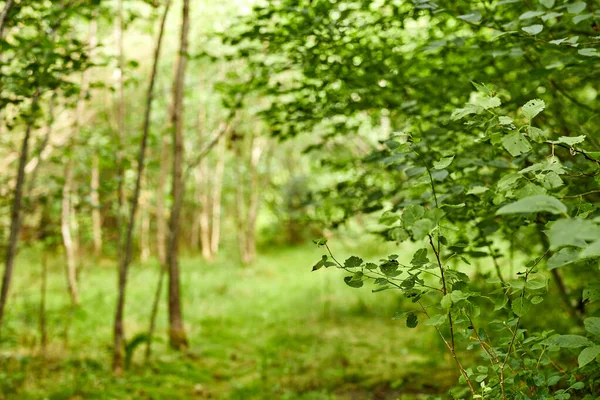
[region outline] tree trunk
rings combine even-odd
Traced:
[[[156,195],[156,230],[157,252],[161,265],[166,265],[166,259],[167,227],[165,208],[165,191],[168,169],[168,141],[166,135],[162,141],[160,157],[160,170]]]
[[[554,268],[551,272],[551,274],[559,292],[559,294],[569,313],[572,318],[577,324],[582,325],[584,317],[581,310],[577,308],[577,307],[571,300],[569,291],[559,270]]]
[[[123,245],[124,213],[125,197],[124,178],[125,180],[124,160],[125,122],[124,74],[124,67],[125,63],[124,58],[123,32],[124,28],[123,0],[118,0],[117,7],[117,17],[114,29],[115,40],[117,48],[117,129],[117,150],[116,155],[117,181],[117,238],[118,248],[121,249]],[[118,257],[122,258],[124,254],[120,253]]]
[[[210,204],[209,185],[207,161],[203,159],[200,162],[196,172],[196,183],[198,194],[198,198],[200,205],[199,221],[200,235],[200,241],[202,256],[207,260],[211,260],[213,255],[211,248],[211,238],[210,213],[211,209]]]
[[[207,160],[202,157],[199,161],[195,170],[196,186],[195,188],[197,195],[198,202],[200,206],[199,212],[195,220],[199,233],[199,237],[201,252],[204,259],[211,260],[213,255],[211,249],[211,211],[210,183]],[[205,122],[206,118],[206,110],[201,109],[198,114],[197,127],[197,131],[199,138],[203,141],[204,137],[209,140],[205,132],[206,126]]]
[[[246,207],[245,196],[245,186],[243,176],[243,142],[236,148],[238,161],[236,167],[236,175],[237,179],[236,192],[236,205],[235,210],[238,242],[238,246],[242,263],[245,265],[249,263],[249,258],[247,252],[248,247],[247,243],[246,228],[246,222],[247,220],[245,211]]]
[[[91,214],[92,218],[92,233],[94,253],[97,257],[101,255],[102,249],[102,221],[100,209],[99,192],[99,159],[97,154],[93,154],[92,159],[90,183],[90,201],[92,208]],[[97,45],[97,22],[95,14],[90,22],[89,31],[89,35],[90,59],[94,56]],[[86,69],[82,82],[80,100],[86,97],[86,93],[89,89],[89,81],[87,78],[87,71]],[[81,101],[81,109],[77,112],[83,114],[83,101]]]
[[[73,200],[72,195],[74,183],[73,177],[74,173],[73,161],[74,157],[72,153],[65,167],[65,181],[63,185],[62,198],[61,223],[61,230],[67,264],[67,277],[68,285],[73,305],[76,306],[79,304],[79,297],[77,280],[79,272],[77,266],[78,237],[77,232],[77,223],[74,211]],[[72,149],[76,142],[85,112],[85,101],[86,93],[89,87],[87,70],[82,73],[80,94],[77,100],[74,119],[70,148]],[[91,46],[95,41],[95,25],[90,24],[89,39]]]
[[[141,218],[140,229],[140,262],[145,263],[150,259],[150,219],[148,207],[148,193],[141,194],[140,205]]]
[[[148,332],[148,338],[145,355],[146,362],[150,359],[151,355],[151,351],[155,328],[156,324],[156,320],[162,289],[166,269],[162,265],[159,274],[159,278],[153,301],[152,307],[149,327]]]
[[[223,135],[219,140],[216,165],[213,180],[212,203],[212,224],[210,245],[210,249],[213,256],[218,253],[220,240],[221,212],[221,205],[223,182],[226,154],[227,135]]]
[[[171,119],[173,130],[173,153],[172,206],[169,224],[170,230],[166,254],[169,277],[169,328],[170,345],[176,349],[183,349],[188,346],[188,342],[183,324],[180,293],[179,268],[179,245],[180,217],[184,193],[183,168],[184,153],[183,142],[183,110],[184,80],[187,60],[189,25],[189,0],[183,0],[181,35],[181,41],[173,90],[173,103]]]
[[[11,211],[11,218],[9,239],[5,256],[5,268],[0,295],[0,332],[2,327],[5,306],[7,301],[9,286],[10,286],[21,226],[21,210],[22,206],[23,190],[25,182],[25,167],[27,163],[31,133],[34,122],[33,114],[36,110],[39,97],[39,91],[36,91],[32,99],[31,110],[32,115],[28,118],[19,158],[16,182]]]
[[[100,208],[99,193],[99,158],[95,153],[92,157],[91,178],[91,191],[90,198],[92,209],[92,227],[94,250],[95,256],[100,256],[102,252],[102,220]]]
[[[256,242],[255,235],[256,221],[259,205],[260,179],[260,174],[258,170],[258,166],[262,155],[263,149],[259,139],[253,136],[252,140],[251,153],[249,167],[250,180],[249,183],[247,223],[246,233],[247,259],[248,263],[252,262],[256,255]]]
[[[79,298],[77,280],[76,250],[73,241],[71,226],[71,190],[73,179],[73,163],[71,158],[66,165],[64,175],[65,181],[63,185],[61,209],[61,230],[67,265],[67,280],[72,302],[75,307],[79,304]]]
[[[117,373],[121,373],[124,367],[124,351],[125,337],[123,320],[128,269],[132,256],[133,233],[134,229],[136,212],[138,207],[145,161],[145,157],[148,139],[155,80],[164,30],[165,22],[171,1],[167,1],[162,19],[154,57],[154,61],[149,85],[146,100],[146,106],[144,120],[143,134],[139,149],[136,182],[133,196],[131,200],[131,205],[125,243],[121,252],[119,268],[119,279],[117,307],[115,316],[114,331],[113,366],[113,370]]]
[[[192,209],[192,213],[191,217],[192,223],[190,234],[190,242],[189,244],[191,249],[195,250],[199,248],[200,238],[200,213],[197,213],[195,209]],[[196,181],[195,193],[194,194],[194,199],[200,199],[199,186]]]

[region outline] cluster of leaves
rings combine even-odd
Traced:
[[[372,280],[376,290],[400,290],[413,300],[416,308],[397,315],[414,328],[421,316],[440,333],[472,395],[487,398],[561,398],[592,396],[598,386],[599,368],[597,360],[561,368],[554,359],[561,343],[550,325],[538,331],[524,328],[535,323],[526,317],[542,306],[550,279],[556,282],[573,330],[580,333],[586,316],[598,313],[598,241],[600,177],[600,145],[593,119],[597,114],[597,91],[591,83],[598,79],[598,9],[583,1],[487,1],[481,2],[432,0],[396,1],[354,0],[341,2],[276,0],[257,7],[251,17],[228,32],[228,38],[255,72],[254,90],[268,98],[261,113],[277,135],[285,137],[308,131],[317,137],[307,151],[320,166],[319,173],[332,173],[334,184],[316,193],[323,219],[335,228],[358,213],[376,215],[379,222],[377,232],[390,241],[426,243],[405,266],[395,255],[372,264],[354,256],[340,264],[329,251],[313,268],[336,267],[350,272],[344,282],[357,288]],[[461,271],[460,263],[491,263],[496,276],[481,282]],[[477,349],[487,364],[473,367],[461,364],[459,352],[467,348]],[[584,360],[594,354],[595,332],[587,330]],[[531,263],[519,268],[518,257],[535,258]],[[507,256],[498,250],[508,247]],[[473,80],[474,91],[466,89]]]
[[[537,305],[543,302],[548,289],[548,280],[537,266],[551,254],[546,263],[549,271],[570,264],[587,264],[596,270],[599,258],[600,218],[595,217],[596,205],[579,203],[571,208],[550,193],[567,197],[562,177],[572,171],[554,154],[517,171],[500,175],[494,185],[474,185],[467,191],[445,186],[445,179],[452,174],[455,181],[460,179],[460,173],[446,170],[452,165],[460,163],[465,153],[442,157],[430,168],[415,150],[416,143],[400,143],[392,139],[385,142],[394,157],[413,169],[419,164],[423,165],[421,174],[412,173],[407,181],[411,188],[422,186],[429,187],[429,201],[419,204],[404,204],[400,213],[391,210],[381,214],[380,223],[389,226],[389,237],[397,241],[425,241],[429,246],[416,251],[409,265],[399,264],[397,254],[377,263],[366,263],[354,255],[341,264],[333,257],[325,240],[315,242],[329,251],[312,269],[334,266],[352,273],[343,279],[352,288],[361,288],[366,280],[373,280],[376,287],[373,292],[390,289],[399,290],[418,305],[418,309],[397,314],[411,329],[417,326],[419,313],[426,317],[425,325],[433,326],[447,345],[474,397],[488,398],[525,398],[525,388],[539,398],[547,396],[558,399],[570,398],[570,391],[577,390],[594,392],[599,374],[600,349],[591,338],[575,335],[552,335],[553,331],[533,332],[522,328],[521,321]],[[479,210],[481,216],[492,219],[503,218],[503,223],[514,228],[527,227],[542,231],[548,245],[543,255],[526,265],[516,279],[505,279],[497,263],[497,279],[488,280],[484,293],[473,290],[468,275],[456,268],[452,261],[457,259],[469,265],[468,257],[480,255],[475,251],[467,251],[480,245],[481,236],[493,233],[489,226],[469,223],[460,214],[471,197],[486,201],[487,210]],[[585,137],[563,137],[550,141],[535,135],[532,121],[544,108],[544,102],[538,99],[527,102],[521,109],[528,121],[518,129],[513,117],[498,114],[501,102],[487,86],[476,84],[482,97],[453,112],[452,119],[471,117],[468,125],[479,127],[494,126],[483,136],[490,146],[516,157],[532,152],[535,146],[567,146],[571,155],[581,157],[593,165],[598,154],[580,149]],[[490,365],[479,365],[475,372],[458,361],[456,342],[460,339],[473,342],[466,347],[480,349],[481,356]],[[548,355],[562,348],[581,348],[578,369],[567,372]],[[586,302],[598,302],[598,281],[593,281],[584,289],[583,298]],[[588,317],[584,322],[589,336],[597,336],[597,317]],[[470,225],[478,232],[476,236],[460,234]],[[577,380],[576,374],[586,376],[589,381]],[[473,380],[480,384],[480,392],[475,390]],[[450,330],[448,334],[441,333],[444,326]],[[484,243],[491,251],[490,241]]]

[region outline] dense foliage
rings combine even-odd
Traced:
[[[595,398],[599,384],[597,315],[600,232],[597,201],[600,190],[600,146],[596,124],[598,65],[598,10],[592,2],[518,1],[468,2],[420,1],[409,2],[347,1],[288,2],[274,1],[256,8],[247,28],[229,37],[254,70],[262,71],[255,90],[272,100],[262,113],[279,136],[310,132],[321,139],[306,151],[320,162],[322,170],[336,173],[338,181],[320,191],[323,219],[335,226],[360,212],[379,216],[379,233],[393,242],[411,240],[424,244],[407,264],[399,263],[397,254],[376,262],[364,262],[358,253],[341,263],[336,260],[325,239],[315,242],[329,250],[312,270],[334,266],[352,273],[343,280],[354,289],[373,279],[375,291],[400,290],[416,304],[402,315],[412,329],[423,319],[440,334],[474,398]],[[551,323],[526,330],[521,320],[537,313],[553,280],[571,318],[571,328],[557,333]],[[478,258],[494,266],[494,278],[471,277],[462,271]],[[579,364],[560,368],[552,359],[560,348],[579,349]],[[467,348],[479,351],[482,365],[461,354]],[[266,48],[266,56],[255,50]]]

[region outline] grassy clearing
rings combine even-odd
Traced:
[[[354,290],[343,284],[339,271],[310,272],[311,261],[319,258],[320,252],[312,246],[265,251],[253,267],[245,268],[224,259],[208,264],[197,258],[183,258],[182,265],[185,317],[191,344],[189,354],[172,353],[166,346],[166,300],[161,301],[153,361],[144,366],[143,345],[137,348],[131,369],[121,378],[112,377],[109,369],[116,282],[115,266],[108,262],[88,263],[82,273],[82,307],[73,314],[70,310],[61,260],[52,261],[49,284],[48,307],[50,346],[45,362],[38,354],[39,256],[33,253],[24,254],[14,288],[2,350],[1,399],[188,399],[192,398],[243,399],[413,399],[429,393],[442,393],[455,381],[449,360],[434,361],[430,353],[443,354],[439,341],[426,330],[407,330],[402,322],[390,318],[401,306],[402,299],[390,292],[373,294],[368,290]],[[158,276],[158,264],[150,263],[132,269],[127,300],[127,338],[147,330],[152,297]],[[364,249],[374,257],[385,249]],[[70,318],[70,330],[65,336],[65,327]]]

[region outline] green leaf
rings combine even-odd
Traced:
[[[512,302],[512,309],[515,314],[516,315],[520,317],[524,316],[530,308],[531,304],[529,300],[523,297],[519,297],[519,298]]]
[[[323,255],[321,260],[314,265],[312,269],[312,271],[315,271],[321,268],[326,264],[328,257],[325,255]]]
[[[581,252],[580,257],[583,258],[593,258],[600,257],[600,240],[597,240],[589,245]]]
[[[589,57],[600,57],[600,52],[598,52],[598,50],[594,48],[583,48],[578,51],[578,54]]]
[[[500,116],[499,119],[499,123],[502,125],[509,125],[513,123],[514,122],[512,118],[505,116]]]
[[[368,270],[373,270],[377,269],[377,265],[374,263],[366,263],[365,266]]]
[[[544,26],[540,24],[536,24],[520,28],[527,33],[531,35],[536,35],[543,31]]]
[[[535,305],[540,303],[543,302],[544,298],[541,296],[535,296],[530,299],[532,304],[534,304]]]
[[[424,324],[428,326],[440,326],[444,324],[447,320],[447,315],[443,314],[439,314],[429,318]]]
[[[580,143],[584,142],[584,141],[586,137],[585,135],[581,135],[581,136],[572,137],[564,136],[560,137],[558,140],[559,143],[563,143],[568,145],[572,147],[573,146]]]
[[[496,215],[501,215],[521,213],[529,213],[546,212],[554,214],[566,214],[567,208],[564,204],[554,197],[545,195],[538,195],[534,196],[526,197],[513,203],[501,207],[496,213]]]
[[[415,240],[419,240],[424,238],[428,234],[435,228],[435,224],[432,220],[424,218],[418,221],[413,224],[412,230]]]
[[[385,275],[388,276],[396,276],[400,274],[400,271],[398,271],[398,266],[397,262],[394,262],[388,261],[383,263],[380,267],[381,272]]]
[[[536,142],[540,143],[541,142],[545,139],[546,135],[546,134],[543,130],[536,127],[529,126],[527,129],[529,137]]]
[[[550,346],[554,346],[564,348],[576,348],[589,346],[593,346],[595,344],[587,338],[583,336],[575,335],[558,335],[550,338],[542,342],[545,345]]]
[[[408,328],[414,328],[417,326],[418,322],[418,318],[416,314],[411,312],[411,313],[408,314],[406,320],[406,324]]]
[[[508,297],[505,295],[500,295],[498,296],[497,296],[494,302],[494,311],[496,311],[500,310],[506,306],[507,303],[508,305]]]
[[[545,290],[547,287],[547,282],[545,278],[541,277],[537,277],[527,281],[525,286],[527,290],[534,291]]]
[[[480,84],[473,81],[471,81],[471,82],[478,92],[485,94],[486,96],[493,97],[494,93],[494,92],[491,88],[484,84]]]
[[[586,331],[587,331],[591,334],[596,336],[600,336],[600,317],[589,317],[584,320],[584,324]]]
[[[421,266],[426,264],[430,261],[429,260],[427,256],[427,249],[425,248],[421,248],[423,249],[420,249],[415,252],[411,261],[411,265],[416,266]]]
[[[519,16],[520,21],[521,20],[534,18],[542,15],[546,13],[543,11],[528,11]]]
[[[580,1],[573,3],[567,5],[567,11],[570,13],[574,14],[578,14],[582,12],[587,6],[588,5],[584,2]]]
[[[471,294],[469,293],[463,292],[460,290],[455,290],[451,292],[452,303],[458,303],[459,301],[466,300],[470,297],[471,297]]]
[[[482,194],[488,191],[489,189],[489,188],[482,186],[475,186],[467,191],[466,194],[469,195],[469,194],[476,195]]]
[[[580,368],[588,364],[598,357],[600,354],[600,345],[595,345],[597,346],[588,347],[581,351],[581,352],[578,357],[578,363]]]
[[[349,286],[353,288],[359,288],[363,286],[363,281],[361,280],[353,280],[353,276],[347,276],[345,277],[344,278],[344,282]]]
[[[555,3],[555,0],[540,0],[540,4],[541,4],[545,7],[549,9],[553,7]]]
[[[531,100],[525,104],[522,108],[522,110],[525,116],[530,120],[531,120],[536,116],[542,111],[545,109],[545,103],[543,100],[539,99],[533,99],[535,100]]]
[[[363,262],[364,261],[360,258],[356,256],[352,256],[345,260],[344,264],[345,268],[353,268],[360,267]]]
[[[531,147],[527,139],[519,132],[514,132],[507,135],[502,138],[502,143],[505,149],[514,157],[524,154],[530,151]]]
[[[549,43],[559,45],[563,43],[573,47],[577,47],[578,46],[577,41],[578,43],[579,36],[572,36],[574,37],[567,38],[567,37],[555,40],[550,41]]]
[[[412,204],[405,207],[402,216],[403,223],[406,229],[412,227],[412,225],[423,217],[425,212],[424,208],[421,206]]]
[[[550,249],[553,250],[565,246],[573,246],[582,248],[587,246],[586,241],[590,241],[600,237],[600,226],[590,220],[576,219],[561,219],[552,223],[551,223],[545,233],[548,237],[550,245]]]
[[[451,308],[453,303],[451,294],[446,294],[442,299],[440,304],[443,308],[448,310],[449,309]]]
[[[554,12],[549,12],[547,13],[540,18],[544,21],[545,21],[562,16],[563,14],[564,13]],[[557,44],[555,43],[554,43],[552,44]]]
[[[482,15],[478,12],[475,12],[471,13],[458,16],[457,18],[470,23],[477,24],[481,21],[482,17]]]
[[[547,266],[549,270],[555,269],[578,261],[579,257],[579,252],[572,248],[562,248],[557,253],[553,254],[547,262]]]
[[[457,109],[452,113],[451,118],[454,121],[459,120],[468,115],[473,114],[478,114],[484,111],[483,107],[473,104],[467,103],[464,108],[461,108]]]
[[[448,157],[444,157],[442,158],[438,161],[433,163],[433,168],[439,170],[441,170],[447,168],[452,162],[454,158],[454,156],[450,156]]]
[[[480,96],[475,99],[474,103],[486,110],[488,109],[495,108],[499,107],[501,105],[501,101],[498,97]]]
[[[573,19],[573,23],[575,24],[579,24],[579,23],[588,19],[592,17],[593,15],[589,13],[585,14],[583,14],[575,16]]]
[[[351,280],[356,282],[357,281],[362,281],[364,276],[364,273],[362,271],[358,271],[354,273]]]
[[[585,387],[585,383],[580,381],[581,382],[577,382],[569,387],[575,390],[580,390],[584,388]]]
[[[583,301],[587,301],[591,302],[600,301],[600,282],[593,282],[589,284],[588,284],[584,290],[583,291]]]

